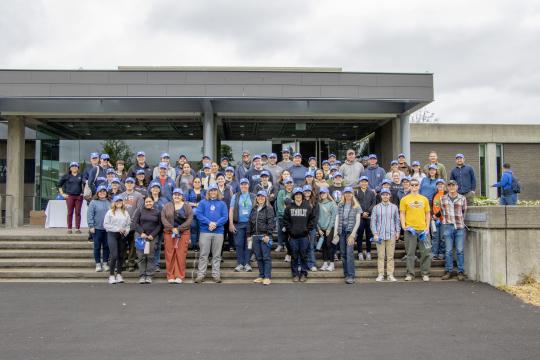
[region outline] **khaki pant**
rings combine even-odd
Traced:
[[[190,230],[185,231],[180,233],[180,238],[172,238],[172,232],[164,232],[164,242],[167,280],[179,278],[183,280],[185,279],[186,264],[186,260],[190,238]]]
[[[394,271],[394,258],[395,242],[395,238],[390,240],[383,240],[380,245],[377,241],[376,243],[377,249],[377,255],[378,259],[377,261],[378,271],[378,275],[384,276],[384,267],[385,255],[387,260],[387,275],[393,275]]]

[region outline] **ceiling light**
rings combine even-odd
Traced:
[[[191,136],[194,136],[194,133],[190,133],[187,135]]]

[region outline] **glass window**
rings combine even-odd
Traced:
[[[233,163],[235,164],[241,161],[241,155],[244,150],[249,150],[252,156],[255,154],[266,153],[272,152],[272,141],[246,141],[222,140],[220,145],[227,145],[231,148],[233,156]]]
[[[479,152],[480,168],[481,190],[481,196],[487,196],[487,190],[486,186],[487,180],[486,175],[487,177],[486,160],[486,144],[479,144]]]

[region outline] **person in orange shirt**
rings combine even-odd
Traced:
[[[436,184],[436,192],[433,197],[432,206],[431,232],[432,246],[432,258],[442,260],[445,258],[445,242],[443,238],[442,229],[442,219],[443,221],[441,210],[441,198],[445,195],[446,191],[446,184],[444,179],[437,179]]]

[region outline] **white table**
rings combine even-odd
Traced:
[[[45,224],[45,228],[67,228],[67,205],[65,200],[49,200],[45,211],[46,219]],[[81,228],[87,228],[87,203],[84,199],[81,210]],[[73,227],[75,230],[75,214],[73,214]]]

